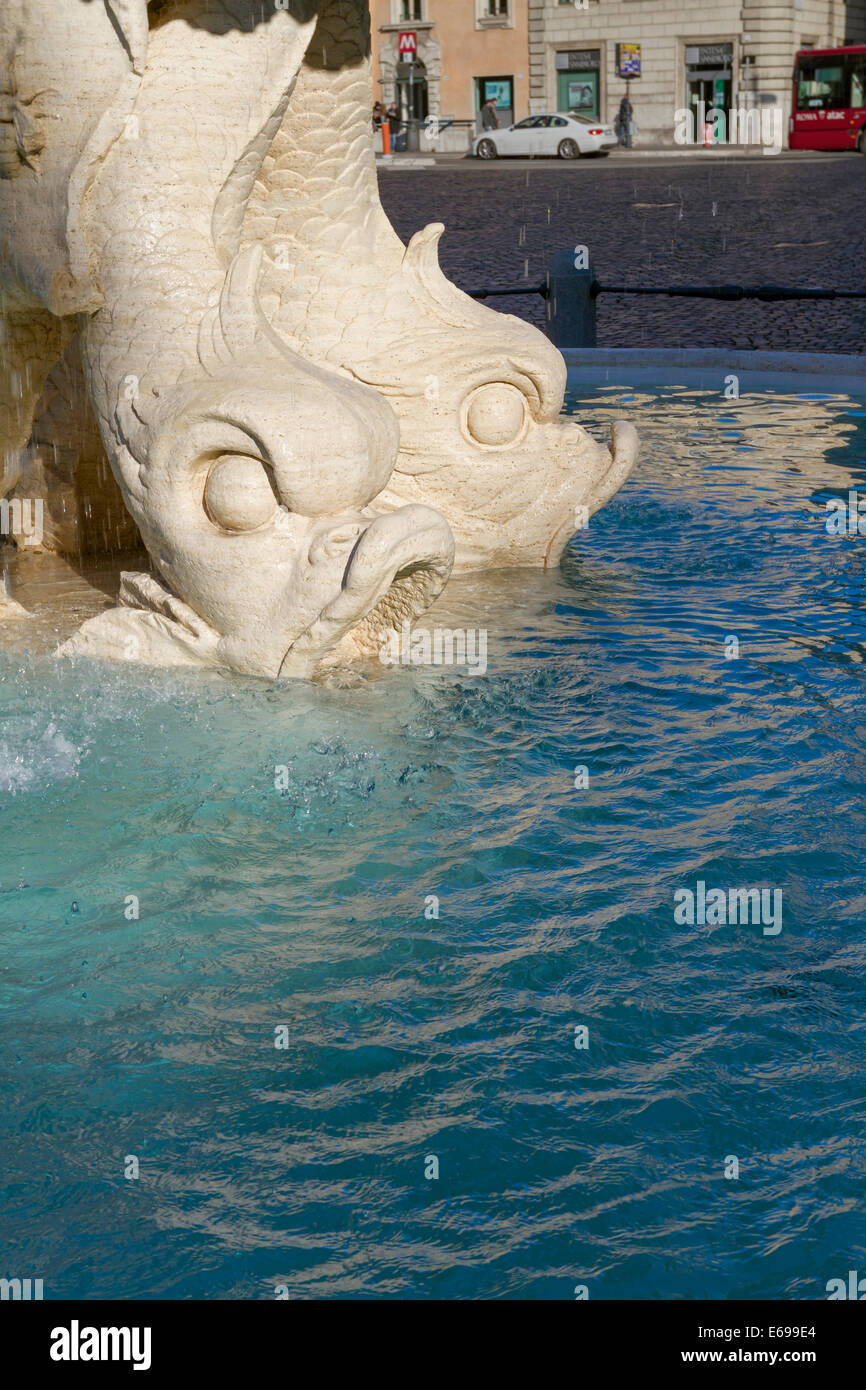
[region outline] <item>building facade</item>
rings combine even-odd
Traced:
[[[780,108],[786,130],[790,110],[794,56],[797,49],[866,42],[866,0],[716,0],[712,5],[706,0],[528,0],[530,71],[530,111],[571,110],[612,122],[627,90],[633,104],[639,145],[660,145],[673,143],[678,111],[746,106]],[[640,60],[640,75],[627,80],[618,74],[618,46],[631,46],[619,56]]]
[[[404,116],[426,121],[429,116],[458,124],[448,127],[464,148],[478,127],[480,109],[490,97],[496,97],[500,126],[529,115],[528,0],[371,0],[371,10],[374,69],[374,97],[388,106],[396,99]]]

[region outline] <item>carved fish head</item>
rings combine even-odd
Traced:
[[[351,364],[355,377],[377,388],[391,403],[402,428],[395,474],[379,502],[394,506],[413,500],[433,506],[447,517],[456,538],[458,567],[557,564],[570,536],[626,481],[638,454],[637,434],[627,422],[613,425],[611,449],[599,445],[578,423],[562,416],[567,371],[562,356],[543,334],[527,323],[476,304],[447,281],[439,268],[437,247],[443,228],[434,226],[415,236],[406,251],[401,284],[414,307],[403,310],[405,329],[400,339],[390,339],[386,313],[380,333],[385,350]]]
[[[135,449],[124,446],[118,464],[125,496],[156,568],[171,592],[205,625],[207,659],[238,671],[274,677],[309,676],[325,658],[375,652],[386,633],[422,612],[443,588],[453,564],[453,539],[446,522],[429,507],[413,504],[381,516],[369,510],[369,502],[388,481],[397,447],[397,426],[389,405],[372,391],[304,364],[290,375],[286,361],[261,353],[246,367],[235,361],[214,375],[184,382],[156,396],[143,389],[118,405],[119,432]]]

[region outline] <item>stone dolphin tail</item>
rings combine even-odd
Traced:
[[[10,225],[24,249],[6,246],[6,314],[33,397],[64,344],[68,315],[80,313],[83,372],[109,461],[159,577],[125,575],[118,608],[90,621],[62,648],[157,662],[200,662],[268,676],[309,675],[323,659],[374,651],[385,632],[422,612],[444,586],[454,559],[454,540],[445,520],[422,501],[371,511],[370,502],[387,488],[399,447],[399,426],[391,405],[381,391],[295,352],[271,328],[258,305],[261,247],[240,244],[246,200],[286,111],[315,23],[315,4],[293,0],[288,10],[246,1],[168,0],[151,7],[149,33],[145,0],[64,0],[62,29],[72,48],[56,51],[44,0],[34,0],[46,53],[25,51],[18,73],[31,106],[41,80],[51,104],[56,67],[75,118],[66,143],[49,132],[6,154],[13,168]],[[24,224],[37,170],[52,212],[34,244]],[[26,434],[28,397],[12,440],[10,474]],[[37,352],[32,349],[33,320],[44,335]],[[84,51],[95,75],[91,83],[81,65]]]
[[[437,249],[443,226],[428,226],[404,247],[381,208],[369,132],[372,95],[367,6],[359,0],[324,0],[286,115],[266,157],[246,208],[242,240],[263,244],[267,254],[261,289],[263,307],[276,331],[301,354],[347,372],[387,397],[400,421],[400,449],[396,470],[377,503],[394,508],[411,501],[431,505],[444,513],[456,536],[458,568],[557,563],[569,538],[627,479],[638,454],[637,434],[625,421],[614,424],[610,449],[598,445],[576,422],[561,417],[566,378],[564,359],[543,334],[524,322],[481,306],[450,284],[440,270]]]

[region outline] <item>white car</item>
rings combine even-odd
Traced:
[[[582,116],[559,113],[548,113],[529,117],[507,128],[482,132],[473,143],[473,154],[480,159],[494,159],[501,156],[533,157],[557,156],[563,159],[575,159],[581,155],[605,153],[619,143],[612,127],[598,120]]]

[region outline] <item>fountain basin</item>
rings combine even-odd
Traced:
[[[866,487],[866,391],[792,376],[726,401],[718,382],[653,385],[613,376],[573,385],[568,405],[599,438],[625,404],[644,441],[635,477],[575,538],[560,569],[458,576],[419,625],[487,632],[487,670],[369,663],[313,684],[49,657],[71,606],[111,601],[74,572],[21,580],[36,625],[7,624],[0,656],[0,1004],[0,1183],[9,1271],[45,1278],[45,1297],[273,1298],[278,1285],[295,1297],[571,1297],[578,1281],[596,1298],[824,1298],[826,1282],[855,1267],[862,1153],[856,1045],[866,1021],[863,999],[864,537],[827,532],[827,504]],[[781,891],[782,928],[675,921],[675,894],[698,886]],[[738,1153],[750,1200],[729,1200],[722,1161]],[[140,1181],[124,1181],[127,1155],[139,1157]],[[424,1179],[428,1156],[439,1159],[439,1181]]]
[[[564,353],[570,385],[599,382],[650,385],[681,385],[714,390],[731,374],[738,376],[739,391],[789,388],[795,392],[828,389],[857,393],[866,389],[866,357],[852,354],[765,351],[761,350],[616,348],[612,349],[566,349]]]

